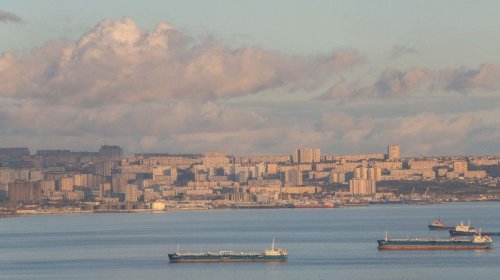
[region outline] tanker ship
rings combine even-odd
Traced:
[[[471,239],[460,239],[450,238],[446,239],[430,238],[395,239],[386,238],[382,240],[377,240],[379,250],[476,250],[489,249],[493,248],[493,243],[491,237],[487,236],[478,235],[473,236]]]
[[[275,249],[274,242],[274,238],[273,240],[271,248],[265,249],[264,252],[245,252],[223,251],[216,253],[206,252],[208,253],[199,253],[179,252],[168,254],[169,260],[171,263],[184,262],[283,262],[287,261],[288,254],[286,250],[281,248]]]

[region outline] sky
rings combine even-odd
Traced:
[[[117,1],[10,1],[0,0],[0,147],[27,146],[33,151],[40,149],[96,150],[103,144],[121,145],[129,155],[138,152],[199,153],[216,150],[238,155],[291,154],[294,149],[306,146],[320,147],[323,154],[382,153],[388,144],[400,144],[402,156],[439,155],[479,155],[500,153],[500,32],[500,1],[435,1],[230,1]]]

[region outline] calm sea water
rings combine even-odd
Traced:
[[[453,224],[463,219],[487,231],[500,231],[500,203],[454,203],[450,204],[418,206],[405,205],[334,209],[237,210],[177,212],[161,213],[35,216],[0,219],[0,279],[244,279],[433,279],[498,279],[500,272],[500,238],[497,237],[497,248],[487,251],[378,251],[376,240],[384,237],[385,229],[393,237],[437,236],[446,237],[446,232],[432,232],[427,230],[427,224],[436,217]],[[169,264],[167,253],[176,251],[178,243],[182,250],[215,252],[223,249],[260,251],[269,246],[274,236],[278,246],[286,248],[289,252],[289,261],[285,263],[193,263]]]

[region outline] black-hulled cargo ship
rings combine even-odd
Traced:
[[[377,240],[379,250],[480,250],[493,248],[493,243],[490,236],[475,235],[470,239],[460,239],[450,238],[446,239],[430,238],[393,239],[386,238],[382,240]]]
[[[213,253],[209,252],[205,253],[197,253],[179,252],[168,254],[169,260],[171,263],[184,262],[283,262],[287,261],[288,254],[286,250],[280,248],[274,249],[274,241],[273,239],[272,247],[264,250],[264,252],[243,252],[225,251],[221,251],[218,253]]]
[[[487,236],[500,236],[500,232],[479,232],[473,227],[469,225],[464,225],[463,221],[461,221],[457,226],[449,230],[450,236],[456,237],[457,236],[473,236],[479,234]]]
[[[450,236],[473,236],[478,234],[477,230],[474,227],[470,226],[470,221],[468,225],[465,225],[462,220],[460,223],[453,228],[449,230]]]

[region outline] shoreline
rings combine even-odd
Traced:
[[[75,215],[108,214],[126,214],[145,213],[160,214],[174,212],[199,212],[222,211],[268,210],[284,209],[291,210],[332,210],[344,208],[355,208],[362,207],[364,208],[374,206],[374,207],[387,206],[399,206],[403,205],[408,206],[422,206],[459,203],[491,203],[500,202],[497,200],[489,200],[485,201],[454,201],[442,203],[427,203],[423,204],[417,203],[382,203],[344,206],[333,208],[299,208],[277,207],[267,207],[259,208],[261,207],[249,208],[228,207],[218,208],[168,208],[165,210],[141,209],[119,210],[83,210],[61,211],[41,211],[31,210],[19,213],[11,214],[1,214],[0,218],[26,217],[31,216],[42,216],[65,215]]]

